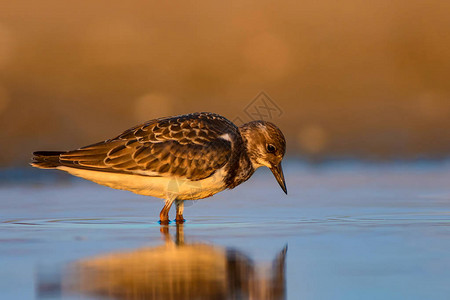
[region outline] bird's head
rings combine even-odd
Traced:
[[[239,129],[243,138],[246,143],[248,155],[255,170],[256,169],[262,166],[266,166],[271,170],[280,186],[287,195],[287,190],[283,172],[281,166],[281,162],[284,156],[286,147],[286,141],[283,134],[279,128],[272,123],[265,121],[252,121],[241,126]]]

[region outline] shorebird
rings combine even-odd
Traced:
[[[44,169],[57,169],[112,188],[126,190],[139,194],[165,199],[165,204],[160,213],[160,224],[169,224],[169,211],[174,201],[176,205],[176,223],[184,223],[183,211],[185,200],[195,200],[208,197],[226,189],[231,189],[249,179],[257,168],[264,166],[270,168],[281,188],[287,195],[287,190],[281,164],[285,152],[286,142],[281,130],[270,122],[258,120],[250,122],[238,127],[224,117],[213,113],[203,112],[178,116],[155,119],[129,129],[116,137],[71,151],[34,151],[32,166]]]

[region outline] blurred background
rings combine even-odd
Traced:
[[[132,126],[153,118],[199,111],[213,111],[239,123],[249,121],[256,116],[255,110],[280,126],[288,139],[288,155],[318,162],[328,159],[355,158],[364,160],[425,159],[446,158],[450,151],[450,2],[445,0],[317,1],[287,1],[280,3],[247,0],[236,2],[187,1],[174,3],[155,1],[60,1],[52,0],[30,1],[17,0],[0,3],[0,166],[18,166],[27,164],[33,150],[59,150],[70,149],[109,138]],[[273,114],[259,104],[267,100]]]
[[[75,294],[65,298],[64,284],[76,278],[91,285],[92,289],[105,288],[109,297],[140,298],[138,286],[152,288],[148,298],[193,291],[243,298],[247,290],[253,298],[288,299],[449,299],[450,289],[450,130],[450,0],[376,0],[230,1],[78,0],[0,0],[0,267],[1,299],[87,299]],[[46,172],[29,167],[33,150],[69,150],[117,136],[126,129],[154,118],[188,113],[207,110],[223,115],[239,125],[257,118],[275,122],[286,135],[289,160],[283,163],[289,195],[284,195],[268,169],[258,171],[248,183],[210,198],[186,204],[186,229],[160,226],[157,215],[163,205],[161,200],[105,188],[58,171]],[[76,273],[62,272],[74,262],[99,262],[98,268]],[[163,266],[174,271],[155,283],[149,272]],[[157,255],[173,264],[164,265],[152,263]],[[196,265],[211,270],[196,278]],[[284,264],[273,264],[279,252]],[[199,251],[195,243],[209,245]]]

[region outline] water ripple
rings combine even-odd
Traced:
[[[369,225],[374,226],[397,225],[433,225],[450,226],[450,212],[428,212],[426,213],[384,214],[377,215],[345,216],[327,216],[320,218],[294,218],[272,221],[274,220],[266,217],[258,218],[253,218],[250,222],[244,217],[234,217],[232,218],[220,217],[196,218],[185,223],[186,226],[195,227],[250,227],[267,225],[271,227],[287,227],[294,225],[310,226],[319,225],[324,226],[328,225],[357,226]],[[48,219],[11,219],[0,222],[0,226],[13,226],[17,227],[22,226],[34,226],[60,228],[77,227],[110,228],[134,228],[138,227],[143,228],[160,226],[157,221],[146,217],[99,217],[97,218],[70,218]]]

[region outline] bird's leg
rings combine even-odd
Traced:
[[[169,223],[169,212],[173,202],[176,199],[169,197],[165,202],[165,204],[163,208],[160,213],[160,224],[163,225],[168,225]]]
[[[184,200],[177,200],[175,201],[176,207],[176,223],[179,224],[183,224],[185,221],[184,216],[183,218],[184,204]]]

